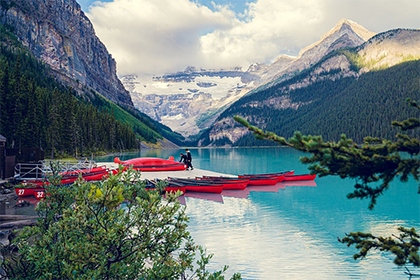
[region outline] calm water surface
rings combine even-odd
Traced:
[[[377,205],[373,211],[368,210],[368,200],[348,200],[345,195],[353,190],[354,180],[341,180],[337,177],[323,177],[311,182],[287,185],[280,183],[273,187],[255,187],[250,190],[224,192],[222,196],[192,197],[196,195],[185,196],[186,212],[190,218],[189,229],[196,243],[204,246],[214,256],[208,269],[219,269],[225,264],[229,265],[228,275],[238,271],[244,279],[407,279],[403,269],[392,265],[392,255],[375,252],[362,261],[353,261],[352,256],[356,251],[354,247],[348,248],[337,241],[337,237],[343,237],[347,233],[357,231],[371,232],[378,235],[392,235],[398,226],[415,227],[420,230],[420,201],[415,182],[404,183],[394,182],[386,193],[378,199]],[[299,158],[302,153],[286,148],[220,148],[216,149],[191,149],[194,167],[231,174],[254,173],[265,173],[293,169],[296,174],[308,173],[307,166],[300,163]],[[168,150],[148,150],[141,153],[120,155],[121,160],[141,156],[167,158],[173,155],[177,160],[182,148]],[[112,161],[113,157],[95,159],[99,161]]]

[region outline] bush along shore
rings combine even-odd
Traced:
[[[205,270],[212,257],[204,248],[195,244],[187,230],[187,218],[184,206],[179,203],[176,198],[179,193],[169,193],[163,196],[164,183],[159,184],[155,189],[146,189],[144,181],[140,180],[140,172],[129,170],[108,176],[107,180],[91,182],[78,180],[70,186],[54,186],[61,179],[57,176],[52,176],[46,190],[47,195],[36,205],[37,219],[27,219],[28,226],[6,230],[4,234],[6,242],[0,246],[1,250],[0,271],[1,276],[10,279],[171,279],[223,279],[228,266],[223,267],[217,271]],[[230,279],[241,279],[240,274],[234,274]]]

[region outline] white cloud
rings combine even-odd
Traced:
[[[372,31],[379,32],[394,28],[420,28],[420,18],[417,13],[420,9],[420,1],[416,0],[292,0],[260,0],[248,4],[248,8],[243,15],[236,15],[228,6],[214,5],[213,9],[188,0],[116,0],[108,3],[98,3],[90,8],[88,15],[94,25],[97,35],[104,43],[117,62],[119,75],[138,73],[161,74],[181,70],[188,66],[212,68],[241,66],[245,67],[254,62],[269,62],[282,54],[297,55],[300,49],[316,41],[342,18],[347,18],[360,24]]]
[[[203,53],[210,57],[209,61],[218,61],[219,64],[236,61],[242,65],[248,65],[253,62],[268,62],[283,53],[290,54],[296,54],[304,44],[308,44],[319,38],[319,32],[312,32],[319,27],[322,17],[322,12],[318,6],[309,1],[303,0],[286,1],[272,0],[261,0],[255,3],[251,3],[243,21],[239,22],[229,30],[219,30],[201,37]]]
[[[235,19],[234,13],[224,8],[214,12],[207,7],[198,5],[187,0],[141,0],[137,1],[127,0],[116,0],[110,3],[104,3],[92,7],[88,15],[93,23],[98,36],[102,40],[117,62],[119,74],[138,73],[160,73],[182,69],[189,65],[193,65],[202,63],[201,47],[199,38],[205,32],[217,29],[229,28]]]

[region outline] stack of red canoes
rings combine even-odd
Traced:
[[[275,177],[279,178],[279,182],[284,181],[295,181],[314,180],[316,177],[316,175],[306,174],[295,175],[293,171],[282,171],[284,172],[274,173],[261,174],[249,175],[251,174],[240,175],[237,177],[244,178],[253,178],[258,179],[271,178],[275,178]]]
[[[301,175],[294,175],[294,171],[283,171],[283,172],[264,174],[248,174],[240,175],[237,177],[211,176],[196,177],[195,179],[177,178],[169,177],[167,180],[168,183],[182,187],[187,191],[214,193],[220,193],[224,190],[244,190],[248,185],[252,186],[275,185],[280,182],[285,181],[315,180],[316,175],[307,174]]]
[[[93,181],[100,180],[109,176],[109,169],[104,166],[88,169],[83,169],[68,171],[60,172],[61,178],[59,185],[66,185],[74,183],[78,179],[80,175],[83,180],[89,181]],[[51,183],[46,179],[37,179],[35,180],[26,180],[22,182],[23,187],[15,187],[16,194],[20,197],[29,196],[35,196],[38,198],[43,198],[43,192],[45,192],[45,186]]]
[[[178,190],[184,193],[188,191],[188,192],[192,192],[213,193],[219,194],[225,189],[234,189],[241,190],[245,189],[247,185],[249,180],[247,179],[230,178],[228,179],[224,178],[224,180],[199,178],[194,179],[178,178],[174,178],[170,177],[165,180],[167,186],[164,191],[171,192],[175,192]],[[151,183],[155,185],[158,180],[146,180]]]

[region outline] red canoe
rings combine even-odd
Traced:
[[[185,186],[182,184],[177,184],[173,182],[167,182],[167,185],[165,189],[163,190],[166,192],[174,193],[181,190],[182,194],[185,194],[186,190]],[[153,180],[146,180],[146,187],[149,188],[156,188],[157,181]]]
[[[20,188],[16,187],[15,190],[16,194],[20,197],[35,196],[37,192],[45,191],[45,189],[41,187],[36,187]]]
[[[279,182],[282,181],[283,176],[278,176],[280,177],[255,177],[249,178],[249,183],[247,184],[251,186],[270,185],[275,185]]]
[[[172,183],[170,182],[181,184],[185,186],[186,191],[204,192],[209,193],[218,193],[220,194],[223,190],[224,185],[222,184],[218,184],[207,182],[205,182],[193,179],[170,178],[169,179],[168,177],[168,182]]]
[[[243,190],[247,187],[249,183],[249,179],[248,178],[244,178],[224,177],[202,176],[204,177],[196,177],[197,180],[207,181],[217,183],[223,184],[223,190]]]
[[[180,186],[170,185],[168,186],[163,190],[166,192],[172,193],[176,193],[177,191],[181,191],[184,195],[186,191],[186,187],[184,186]]]
[[[287,171],[283,171],[274,173],[256,174],[248,174],[238,175],[239,178],[244,178],[261,177],[274,177],[286,175],[293,175],[295,171],[294,170],[291,170]]]
[[[241,178],[245,178],[249,179],[249,181],[248,185],[275,185],[280,182],[282,182],[284,178],[284,174],[280,175],[270,175],[272,176],[266,175],[260,175],[262,176],[254,175],[240,175],[237,177]]]
[[[305,174],[301,175],[285,175],[283,181],[297,181],[310,180],[314,180],[316,178],[316,174],[313,175],[309,174]]]
[[[44,197],[45,189],[45,185],[49,185],[51,183],[46,179],[39,179],[37,180],[27,180],[23,181],[22,185],[26,185],[28,187],[16,187],[15,190],[16,194],[20,197],[35,196],[40,199],[40,198]],[[100,180],[109,176],[109,169],[102,167],[95,169],[90,169],[90,171],[85,173],[79,172],[79,174],[69,175],[68,174],[63,176],[60,182],[60,185],[72,184],[78,179],[80,174],[81,174],[83,180],[89,181],[93,181]]]
[[[115,163],[121,164],[127,167],[133,166],[133,169],[141,171],[175,171],[186,170],[187,166],[186,164],[178,162],[173,160],[173,156],[169,159],[153,158],[137,158],[125,161],[122,161],[117,157],[113,159]]]
[[[218,185],[198,185],[196,184],[193,183],[189,184],[185,184],[185,187],[186,191],[202,192],[207,193],[215,193],[219,194],[222,193],[223,189],[223,187],[222,185],[216,186]]]
[[[35,194],[35,198],[38,200],[42,200],[40,199],[45,198],[45,190],[41,191],[36,191]]]

